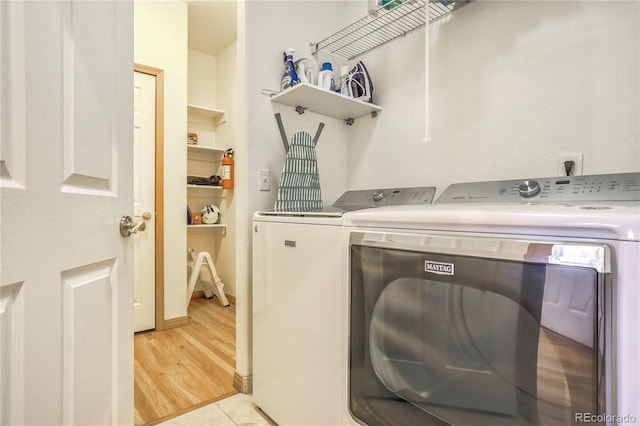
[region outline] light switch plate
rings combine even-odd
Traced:
[[[259,172],[259,190],[262,191],[270,191],[271,184],[271,180],[270,171],[266,169],[260,169]]]

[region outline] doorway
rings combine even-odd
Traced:
[[[163,175],[163,137],[164,119],[163,70],[136,64],[134,70],[134,114],[144,107],[154,110],[150,123],[134,116],[134,144],[140,144],[134,147],[134,214],[136,223],[144,219],[144,213],[148,212],[152,215],[147,221],[147,229],[135,238],[154,236],[146,240],[156,241],[151,247],[151,254],[143,247],[134,247],[134,270],[139,268],[134,279],[134,288],[139,285],[138,279],[152,281],[151,297],[155,315],[150,324],[140,327],[136,324],[134,342],[134,424],[139,425],[150,424],[170,418],[203,405],[222,399],[237,392],[233,387],[233,376],[235,369],[235,305],[225,308],[212,300],[202,298],[193,300],[189,308],[189,319],[178,328],[175,320],[164,321]],[[134,311],[136,315],[147,303],[136,287]],[[154,134],[150,149],[139,142],[150,134]],[[150,126],[154,126],[153,132],[146,131]]]
[[[163,200],[164,186],[163,182],[164,170],[163,162],[164,148],[164,73],[161,69],[135,64],[134,69],[134,210],[135,221],[145,220],[147,227],[146,234],[134,242],[134,332],[152,329],[164,330],[164,263]]]

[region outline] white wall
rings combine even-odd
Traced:
[[[237,43],[235,42],[230,45],[217,56],[216,78],[215,82],[216,92],[216,103],[220,109],[227,111],[227,122],[219,127],[216,132],[216,145],[220,148],[236,148],[237,104],[237,63],[236,59]],[[237,296],[236,283],[236,241],[237,237],[236,222],[237,209],[235,199],[237,187],[232,190],[224,190],[224,197],[221,201],[222,221],[227,225],[226,236],[221,238],[219,250],[215,261],[218,272],[225,285],[225,293]],[[234,165],[236,170],[240,167],[244,167],[243,163]]]
[[[423,29],[362,57],[375,82],[376,103],[385,108],[376,124],[354,126],[349,137],[349,186],[354,189],[375,186],[437,185],[439,192],[452,182],[555,176],[560,153],[584,152],[584,174],[640,171],[639,103],[640,3],[623,1],[597,2],[479,1],[430,26],[430,112],[431,142],[423,143],[424,131],[423,65],[424,55]]]
[[[301,116],[290,107],[270,102],[270,98],[261,93],[263,89],[280,90],[280,79],[284,70],[282,52],[289,47],[295,48],[294,60],[311,57],[309,43],[318,41],[326,36],[328,31],[336,30],[341,27],[340,2],[312,1],[252,1],[247,3],[247,70],[248,76],[246,101],[248,110],[249,145],[250,149],[248,160],[248,190],[250,198],[249,212],[273,208],[285,157],[285,153],[274,114],[280,112],[289,141],[297,131],[306,131],[314,136],[320,122],[326,124],[317,146],[318,165],[324,205],[331,205],[346,188],[347,180],[346,167],[347,127],[343,121],[319,115],[308,111]],[[268,192],[258,190],[258,169],[270,169],[273,180],[272,190]],[[311,25],[320,21],[323,25]]]
[[[245,76],[239,83],[239,97],[238,156],[247,166],[240,178],[247,188],[235,194],[238,199],[238,245],[237,372],[245,377],[251,374],[251,274],[251,217],[255,211],[272,208],[276,192],[258,192],[258,168],[271,169],[275,186],[285,157],[273,114],[281,111],[289,137],[298,129],[313,131],[319,119],[328,124],[318,147],[321,180],[328,178],[322,167],[329,167],[332,181],[321,181],[326,205],[346,189],[426,185],[436,185],[440,192],[452,182],[556,175],[558,153],[584,152],[584,173],[640,171],[639,104],[639,4],[635,2],[597,2],[479,1],[430,26],[430,95],[431,142],[423,142],[425,125],[424,88],[424,28],[362,56],[375,84],[374,101],[385,110],[376,118],[362,117],[351,127],[345,129],[344,123],[309,113],[299,116],[288,108],[272,104],[260,93],[261,89],[278,89],[282,65],[281,50],[294,46],[297,58],[309,55],[308,43],[321,40],[367,13],[367,1],[298,1],[294,2],[252,1],[239,4],[238,73]]]
[[[250,286],[251,266],[250,254],[251,248],[250,241],[251,235],[249,214],[248,210],[249,196],[247,192],[246,185],[248,178],[248,167],[236,167],[235,174],[235,187],[234,196],[236,212],[236,339],[236,375],[248,379],[252,374],[251,319],[251,290]],[[236,138],[235,163],[242,161],[246,162],[249,145],[249,129],[246,124],[248,119],[247,90],[249,78],[247,66],[247,37],[246,2],[238,1],[237,6],[237,79]]]
[[[188,49],[188,75],[187,94],[188,104],[215,109],[223,109],[216,104],[216,72],[217,62],[216,57],[194,50]]]
[[[341,13],[342,3],[329,1],[249,1],[239,2],[238,17],[238,75],[243,76],[238,85],[239,102],[236,164],[242,164],[236,177],[237,239],[237,304],[236,371],[241,376],[251,376],[251,240],[252,236],[251,223],[253,213],[258,210],[273,209],[277,192],[277,188],[285,157],[274,114],[280,111],[289,140],[296,131],[306,131],[314,135],[320,121],[326,123],[317,147],[318,164],[324,204],[329,206],[347,188],[347,127],[344,122],[309,112],[299,116],[292,108],[271,103],[269,98],[261,93],[262,89],[279,90],[283,66],[282,51],[290,46],[296,49],[295,59],[310,56],[309,43],[318,41],[340,28],[347,22]],[[271,171],[272,181],[271,192],[258,191],[258,169],[267,169]]]
[[[185,3],[176,1],[135,1],[134,6],[134,59],[136,63],[164,70],[164,212],[165,263],[164,272],[165,320],[186,316],[186,238],[185,217],[186,183],[187,83],[187,7]]]

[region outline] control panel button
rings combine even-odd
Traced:
[[[524,180],[518,187],[518,191],[520,195],[525,198],[529,198],[534,196],[538,194],[541,190],[540,186],[538,182],[534,180]]]
[[[376,191],[373,193],[373,197],[372,197],[375,202],[379,202],[384,200],[385,199],[385,195],[383,191]]]

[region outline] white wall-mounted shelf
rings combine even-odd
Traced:
[[[194,228],[203,229],[222,229],[226,228],[226,224],[194,224],[192,225],[187,225],[188,230],[189,229],[196,229]]]
[[[226,234],[226,225],[224,224],[195,224],[193,225],[187,225],[187,230],[190,231],[198,231],[196,230],[207,232],[218,231],[223,233],[223,235]]]
[[[219,161],[225,153],[227,149],[216,148],[198,145],[187,145],[187,159],[192,160],[198,160],[213,161],[217,157],[217,161]]]
[[[327,116],[344,120],[348,122],[360,117],[367,115],[374,115],[383,110],[382,108],[374,104],[347,97],[335,92],[323,90],[315,86],[303,83],[300,83],[272,97],[270,101],[291,106],[292,106],[299,112],[307,110]]]
[[[188,121],[205,125],[211,125],[216,127],[226,122],[226,111],[220,110],[194,105],[187,105]]]
[[[187,188],[190,189],[198,190],[209,191],[216,193],[222,193],[222,187],[220,186],[203,185],[199,185],[187,184]]]

